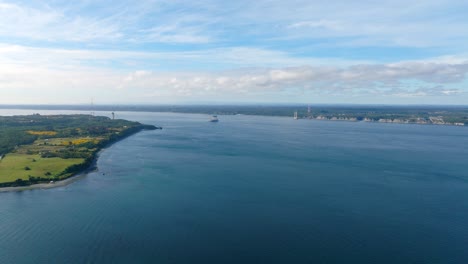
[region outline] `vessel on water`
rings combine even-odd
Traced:
[[[217,117],[217,115],[213,115],[209,121],[210,122],[218,122],[219,121]]]
[[[296,112],[298,111],[294,112],[294,119],[297,120],[298,118],[298,112]]]

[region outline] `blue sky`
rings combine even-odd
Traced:
[[[303,0],[211,1],[47,1],[0,1],[0,104],[58,104],[89,103],[92,97],[97,104],[144,103],[149,104],[186,103],[347,103],[370,104],[466,104],[468,100],[468,15],[468,1],[400,1],[325,1]]]

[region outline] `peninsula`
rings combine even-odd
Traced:
[[[162,129],[160,127],[119,119],[115,120],[107,117],[88,115],[44,115],[35,114],[24,116],[0,116],[0,187],[12,187],[25,186],[42,183],[54,183],[71,177],[92,167],[98,153],[102,148],[142,130]]]

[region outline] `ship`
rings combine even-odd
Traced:
[[[217,117],[217,115],[213,115],[209,121],[210,122],[218,122],[219,121]]]

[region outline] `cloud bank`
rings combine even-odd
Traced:
[[[268,97],[273,101],[307,94],[317,96],[346,96],[407,97],[438,96],[451,97],[466,93],[465,89],[457,87],[465,82],[468,71],[468,60],[461,56],[433,58],[425,60],[404,61],[392,63],[379,63],[332,60],[327,63],[323,60],[311,58],[295,58],[283,53],[255,49],[241,48],[226,49],[220,53],[218,49],[193,52],[163,53],[74,50],[33,48],[21,46],[2,45],[0,49],[0,89],[2,103],[8,103],[14,98],[30,101],[38,97],[46,97],[48,101],[57,103],[63,101],[87,102],[92,97],[106,101],[116,101],[120,98],[134,102],[151,102],[155,100],[192,100],[224,98],[235,98],[240,101]],[[194,71],[165,71],[168,60],[172,60],[180,64],[195,57],[198,63],[212,64],[219,60],[230,61],[234,69]],[[162,64],[161,70],[132,70],[133,66],[114,69],[106,67],[108,63],[124,65],[135,60],[139,65],[149,58]],[[287,67],[277,66],[289,64],[293,66]],[[238,67],[241,65],[249,65],[250,67]]]
[[[343,68],[327,66],[322,67],[312,66],[266,69],[252,69],[232,71],[231,72],[170,74],[153,72],[137,71],[126,76],[119,87],[123,89],[143,89],[154,92],[153,96],[173,94],[184,96],[202,95],[251,94],[259,95],[275,93],[280,94],[289,92],[296,93],[312,92],[317,95],[330,94],[346,94],[352,96],[364,94],[403,96],[444,95],[449,96],[463,92],[459,89],[448,88],[444,85],[458,83],[464,80],[468,72],[468,63],[455,64],[424,62],[401,62],[392,64],[357,65]]]

